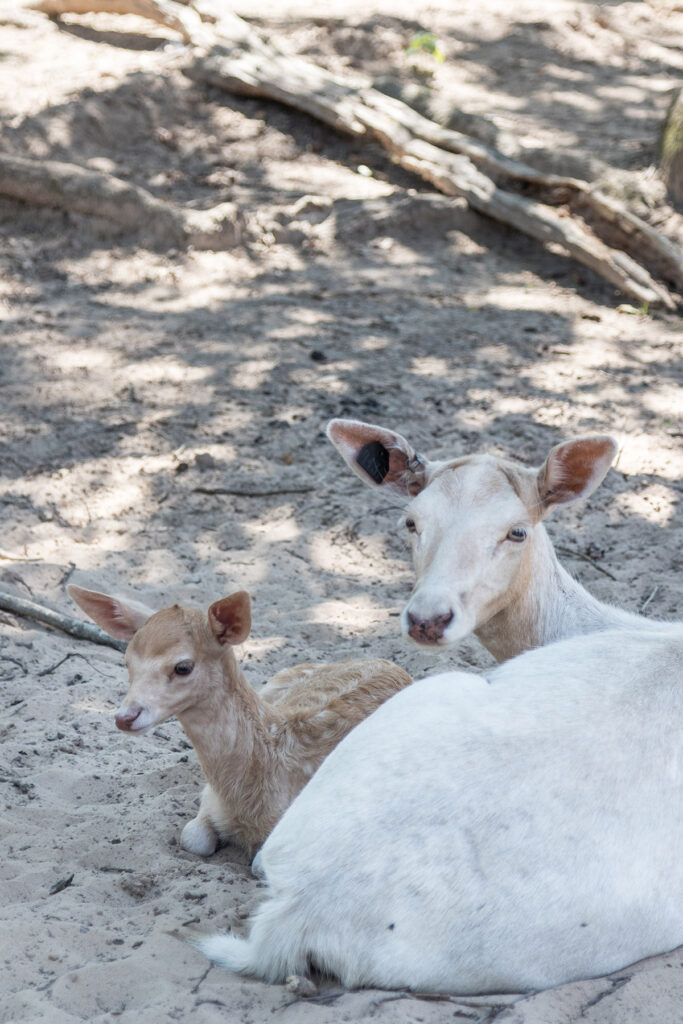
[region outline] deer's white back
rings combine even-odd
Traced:
[[[271,892],[235,965],[272,978],[311,959],[352,986],[363,984],[471,992],[542,988],[575,978],[605,973],[683,942],[683,785],[681,754],[683,637],[614,632],[570,640],[523,655],[491,672],[489,679],[453,672],[420,681],[396,696],[352,732],[330,756],[281,820],[259,855]]]

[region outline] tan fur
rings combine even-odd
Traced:
[[[327,755],[352,728],[395,693],[413,681],[405,671],[382,659],[351,660],[323,666],[304,664],[277,673],[259,695],[246,683],[230,646],[218,642],[206,614],[176,606],[154,614],[133,636],[126,655],[132,683],[124,705],[154,708],[159,722],[175,714],[195,749],[212,791],[203,797],[199,818],[213,828],[222,842],[231,837],[252,853],[260,846],[288,806]],[[180,659],[190,659],[196,664],[189,677],[173,676],[173,665]]]

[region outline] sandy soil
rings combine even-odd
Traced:
[[[683,474],[680,320],[619,309],[624,298],[569,260],[469,212],[463,204],[435,199],[372,146],[362,146],[275,104],[230,97],[192,83],[181,72],[187,56],[172,35],[134,18],[70,18],[60,26],[5,5],[0,20],[0,113],[3,148],[18,155],[64,159],[118,174],[178,203],[207,206],[232,198],[263,224],[259,237],[235,252],[151,252],[92,219],[0,200],[2,332],[0,458],[3,549],[35,561],[0,560],[0,587],[70,610],[66,581],[138,595],[158,607],[177,599],[203,605],[239,587],[254,595],[254,630],[241,655],[252,684],[297,660],[342,658],[367,651],[402,662],[415,676],[446,665],[483,666],[490,660],[474,640],[438,660],[399,640],[397,615],[411,585],[406,545],[394,527],[398,513],[347,473],[322,432],[329,416],[347,415],[392,425],[433,455],[489,449],[538,463],[552,443],[584,431],[611,430],[624,442],[618,466],[585,508],[556,515],[550,529],[567,565],[599,597],[660,617],[679,617],[683,603],[683,532],[677,507]],[[0,790],[1,798],[0,1021],[76,1022],[359,1021],[631,1022],[679,1020],[683,993],[682,950],[603,978],[532,996],[449,1003],[327,988],[325,1001],[302,1002],[285,991],[214,969],[167,933],[187,921],[211,929],[241,918],[259,893],[244,856],[229,846],[205,863],[178,849],[178,833],[196,806],[202,780],[194,754],[174,721],[137,740],[115,731],[110,713],[126,690],[122,656],[3,613],[0,617]],[[681,227],[652,168],[658,126],[682,67],[683,16],[672,4],[484,1],[416,7],[402,0],[318,4],[312,21],[308,4],[261,3],[257,25],[325,66],[426,81],[524,146],[569,149],[584,166],[610,165],[609,184],[673,238]],[[406,54],[406,43],[418,28],[437,32],[447,60]],[[306,206],[296,230],[283,230],[277,215],[308,194],[323,201]],[[276,491],[267,498],[214,493],[223,489]]]

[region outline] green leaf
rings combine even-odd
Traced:
[[[436,35],[431,32],[420,32],[412,36],[406,49],[409,54],[411,52],[422,51],[430,53],[439,62],[445,61],[445,54],[439,45],[439,41]]]

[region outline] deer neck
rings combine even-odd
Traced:
[[[533,532],[521,567],[504,607],[474,632],[480,641],[500,663],[527,650],[569,637],[612,628],[637,627],[649,621],[638,616],[602,603],[595,598],[561,566],[543,525],[539,524]]]

